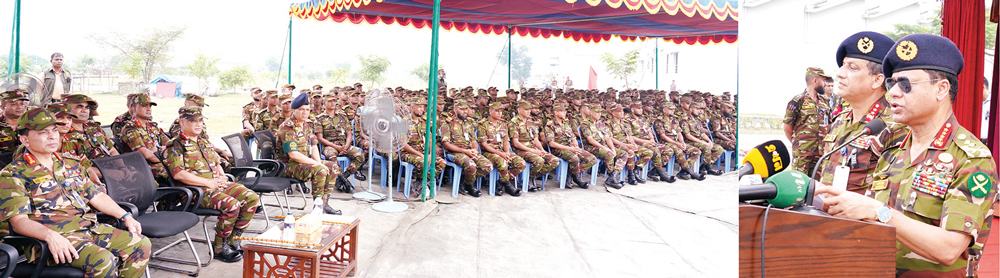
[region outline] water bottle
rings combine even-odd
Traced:
[[[290,212],[288,212],[283,222],[282,238],[281,239],[285,241],[295,241],[296,234],[295,231],[295,220],[293,214]]]
[[[324,214],[324,208],[323,210],[324,205],[324,201],[322,197],[316,197],[314,200],[314,207],[310,214],[315,215],[320,215]]]

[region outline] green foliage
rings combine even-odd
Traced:
[[[941,9],[936,9],[934,15],[933,20],[927,24],[916,25],[908,24],[895,24],[893,31],[884,32],[882,33],[896,41],[907,35],[923,33],[928,34],[941,35],[942,21],[940,15]],[[989,52],[994,49],[997,29],[997,24],[989,21],[989,14],[988,10],[985,14],[985,48],[987,52]]]
[[[370,88],[374,88],[376,84],[383,82],[385,78],[383,75],[391,64],[388,58],[372,54],[367,57],[359,55],[358,57],[361,64],[361,68],[357,73],[357,75],[362,82],[368,82],[367,86]]]
[[[639,50],[635,49],[625,53],[620,57],[616,57],[611,53],[604,53],[600,56],[600,60],[606,65],[606,71],[612,75],[617,79],[625,81],[626,89],[629,88],[629,76],[636,72],[639,53]]]
[[[113,31],[99,34],[94,32],[87,37],[100,44],[114,49],[120,52],[124,57],[125,66],[119,65],[120,69],[129,69],[125,72],[134,80],[138,75],[144,81],[149,81],[155,73],[162,69],[170,60],[171,43],[180,38],[183,34],[187,27],[166,27],[149,29],[140,34],[131,35],[123,34]],[[138,74],[129,73],[128,71],[135,71],[138,66]]]
[[[338,67],[335,69],[328,70],[326,73],[326,82],[336,84],[344,84],[347,80],[350,74],[350,66],[344,66],[342,67]]]
[[[80,70],[86,70],[86,68],[91,67],[97,65],[97,60],[95,57],[88,54],[84,54],[77,59],[76,63],[72,65],[75,69]]]
[[[195,59],[190,63],[184,66],[195,76],[199,78],[199,81],[205,78],[210,77],[218,73],[219,71],[215,65],[222,59],[215,57],[209,57],[201,53],[199,53]]]
[[[138,77],[143,74],[144,66],[143,57],[137,51],[132,53],[128,54],[119,61],[117,65],[117,68],[125,73],[130,79],[134,80]]]
[[[249,65],[242,65],[233,67],[223,72],[218,76],[220,85],[223,90],[235,88],[243,86],[252,82],[255,78],[253,73],[249,69]]]
[[[525,45],[520,45],[516,47],[512,47],[511,55],[512,57],[511,62],[511,80],[517,80],[526,79],[531,77],[531,68],[533,63],[532,59],[528,54],[528,47]],[[506,48],[496,55],[503,66],[507,66],[508,60],[507,56],[508,54]]]
[[[429,63],[424,63],[410,71],[412,72],[409,73],[414,76],[415,76],[423,82],[421,83],[428,83],[429,81],[429,75],[430,67]],[[438,69],[442,69],[443,65],[438,64]]]

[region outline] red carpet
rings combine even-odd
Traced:
[[[1000,218],[994,217],[988,242],[984,249],[985,252],[980,263],[979,277],[1000,277],[1000,243],[1000,224]]]

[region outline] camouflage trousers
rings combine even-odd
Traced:
[[[567,161],[570,174],[576,175],[584,172],[594,165],[597,161],[596,157],[592,154],[585,151],[579,154],[567,150],[557,149],[553,149],[552,153],[557,156]]]
[[[230,183],[228,188],[211,190],[205,191],[205,194],[199,207],[218,210],[222,213],[218,217],[217,224],[215,228],[216,236],[215,240],[216,246],[220,246],[223,240],[229,238],[234,228],[237,229],[246,229],[254,215],[256,210],[259,205],[259,196],[253,191],[240,184],[234,183]]]
[[[734,151],[736,147],[736,141],[734,140],[723,140],[716,138],[715,143],[719,145],[725,150],[730,151]]]
[[[541,155],[517,149],[515,153],[528,163],[530,163],[532,166],[530,173],[533,176],[541,175],[550,172],[558,166],[559,161],[557,157],[551,154],[546,152]]]
[[[72,261],[68,265],[84,270],[86,277],[139,277],[143,275],[151,253],[151,244],[149,239],[141,235],[132,234],[128,231],[107,227],[99,227],[100,230],[108,230],[108,233],[98,234],[90,232],[77,232],[69,234],[63,234],[78,251],[79,258]],[[50,265],[54,265],[54,261],[50,257],[49,261]]]
[[[657,153],[651,148],[646,147],[640,144],[636,149],[622,149],[626,151],[631,154],[631,156],[637,158],[632,160],[635,163],[626,163],[625,169],[633,170],[636,167],[645,167],[653,158]]]
[[[493,170],[493,166],[491,161],[481,154],[476,156],[475,158],[470,157],[463,153],[458,153],[454,155],[453,162],[463,168],[462,179],[462,184],[472,184],[477,178],[488,175]]]
[[[415,155],[404,151],[400,156],[401,160],[414,165],[414,177],[422,177],[424,159],[423,155]],[[435,156],[435,160],[434,164],[435,168],[435,175],[440,175],[446,166],[446,162],[443,158],[439,156]],[[436,180],[436,177],[430,177],[431,180]]]
[[[353,174],[359,169],[363,166],[367,159],[363,150],[357,147],[349,146],[344,152],[340,152],[333,148],[328,146],[323,148],[322,154],[327,157],[328,160],[335,161],[337,156],[345,156],[349,158],[350,162],[347,168],[343,169],[343,173]]]
[[[674,150],[670,148],[665,144],[661,144],[653,142],[641,144],[641,147],[647,148],[653,151],[653,155],[651,159],[653,167],[664,167],[672,156],[674,155]],[[636,166],[641,167],[645,167],[646,163],[641,164],[636,164]]]
[[[335,186],[336,178],[341,174],[341,170],[339,166],[336,162],[328,161],[322,161],[325,167],[312,164],[304,164],[293,161],[289,161],[287,164],[286,176],[304,181],[310,182],[312,189],[312,193],[313,197],[319,197],[331,192]]]
[[[689,168],[694,167],[696,161],[701,154],[701,150],[700,149],[689,144],[684,148],[671,144],[667,144],[669,148],[673,151],[676,165],[680,165],[680,167],[685,169]]]
[[[713,164],[721,157],[723,153],[723,149],[720,145],[711,143],[705,144],[694,142],[688,142],[687,144],[695,147],[701,150],[702,158],[702,162],[706,164]]]
[[[616,150],[615,155],[611,157],[611,150],[606,148],[597,148],[597,147],[588,145],[584,149],[593,154],[598,158],[604,161],[608,168],[608,171],[621,171],[627,166],[625,165],[632,162],[635,158],[634,154],[622,149]]]
[[[527,164],[524,159],[512,152],[506,153],[510,156],[509,160],[504,159],[499,155],[486,152],[481,154],[490,160],[490,161],[498,172],[498,181],[505,182],[510,180],[516,175],[520,174],[527,166]]]

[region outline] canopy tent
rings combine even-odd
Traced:
[[[436,76],[438,61],[438,40],[439,26],[446,29],[498,35],[502,34],[548,38],[557,37],[579,41],[597,43],[617,37],[624,41],[646,40],[652,37],[679,44],[703,44],[733,43],[737,40],[738,20],[738,2],[733,0],[587,0],[579,2],[575,0],[449,0],[444,3],[439,0],[316,0],[290,5],[288,38],[289,82],[291,84],[291,38],[293,18],[326,21],[377,24],[394,24],[419,28],[429,27],[432,31],[429,76]],[[429,78],[425,141],[429,145],[425,148],[422,181],[434,180],[434,167],[429,167],[436,155],[437,105],[437,78]],[[434,186],[427,186],[426,181],[421,187],[421,200],[435,197]],[[511,56],[510,39],[508,39],[508,60]]]

